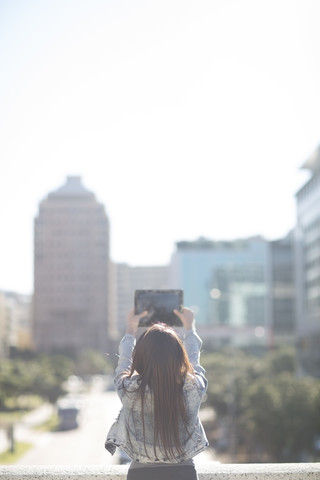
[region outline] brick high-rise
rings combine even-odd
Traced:
[[[34,338],[36,350],[45,352],[75,350],[88,348],[106,351],[108,343],[109,314],[109,222],[103,205],[98,202],[93,193],[83,187],[80,176],[67,177],[66,184],[51,193],[40,203],[38,215],[35,219],[34,232]]]

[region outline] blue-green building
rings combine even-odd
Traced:
[[[274,341],[275,304],[273,271],[275,245],[260,237],[255,237],[246,239],[230,241],[214,241],[203,238],[193,241],[181,241],[176,244],[176,250],[172,256],[171,269],[171,287],[184,289],[184,304],[190,307],[195,311],[198,329],[204,338],[219,344],[248,345],[256,344],[271,347]],[[290,309],[293,302],[293,293],[290,289]],[[292,257],[286,257],[285,262],[292,261]],[[289,283],[293,284],[293,277]]]

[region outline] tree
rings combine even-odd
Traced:
[[[105,356],[95,350],[87,349],[82,352],[78,355],[76,359],[75,364],[74,374],[80,376],[92,375],[99,374],[104,374],[107,372],[111,372],[112,368],[110,364],[107,360]]]
[[[312,378],[295,378],[295,352],[293,348],[284,347],[269,353],[262,357],[249,356],[240,351],[233,350],[203,355],[202,362],[206,370],[209,382],[208,393],[208,402],[214,409],[217,415],[217,427],[223,425],[228,427],[227,438],[230,448],[234,453],[240,448],[248,452],[263,451],[271,461],[299,461],[305,453],[312,455],[315,435],[320,433],[320,385],[319,380]]]
[[[282,373],[273,379],[260,379],[249,387],[245,401],[248,406],[243,420],[252,443],[258,442],[270,456],[273,461],[299,461],[303,452],[312,452],[315,435],[319,432],[319,410],[320,382],[310,378],[299,379],[287,373]]]
[[[61,385],[73,371],[73,362],[68,358],[61,356],[48,356],[42,355],[34,358],[23,360],[18,357],[13,359],[5,360],[0,364],[0,408],[5,409],[9,400],[16,399],[21,395],[35,394],[53,403],[57,400],[57,399],[64,391]]]

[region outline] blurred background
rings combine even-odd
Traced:
[[[196,313],[197,328],[204,341],[202,358],[209,380],[209,390],[201,414],[211,446],[198,462],[299,462],[320,460],[320,98],[319,94],[320,66],[319,2],[308,0],[197,0],[151,1],[108,0],[0,1],[0,138],[0,219],[0,463],[42,464],[125,463],[129,460],[119,450],[113,458],[104,449],[104,438],[120,407],[111,383],[118,345],[124,331],[127,312],[132,308],[135,289],[174,288],[184,289],[184,303]]]

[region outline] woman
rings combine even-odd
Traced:
[[[120,343],[118,365],[116,369],[114,383],[122,404],[122,408],[117,419],[109,431],[105,446],[113,454],[117,446],[127,453],[132,460],[128,473],[127,480],[172,479],[194,480],[198,479],[193,460],[193,457],[205,449],[208,444],[199,416],[199,408],[207,387],[204,369],[199,365],[201,341],[195,330],[193,312],[185,307],[182,312],[173,311],[181,320],[184,327],[183,342],[172,328],[164,324],[154,324],[143,333],[135,345],[135,336],[140,320],[147,312],[137,315],[132,310],[128,316],[126,333]]]

